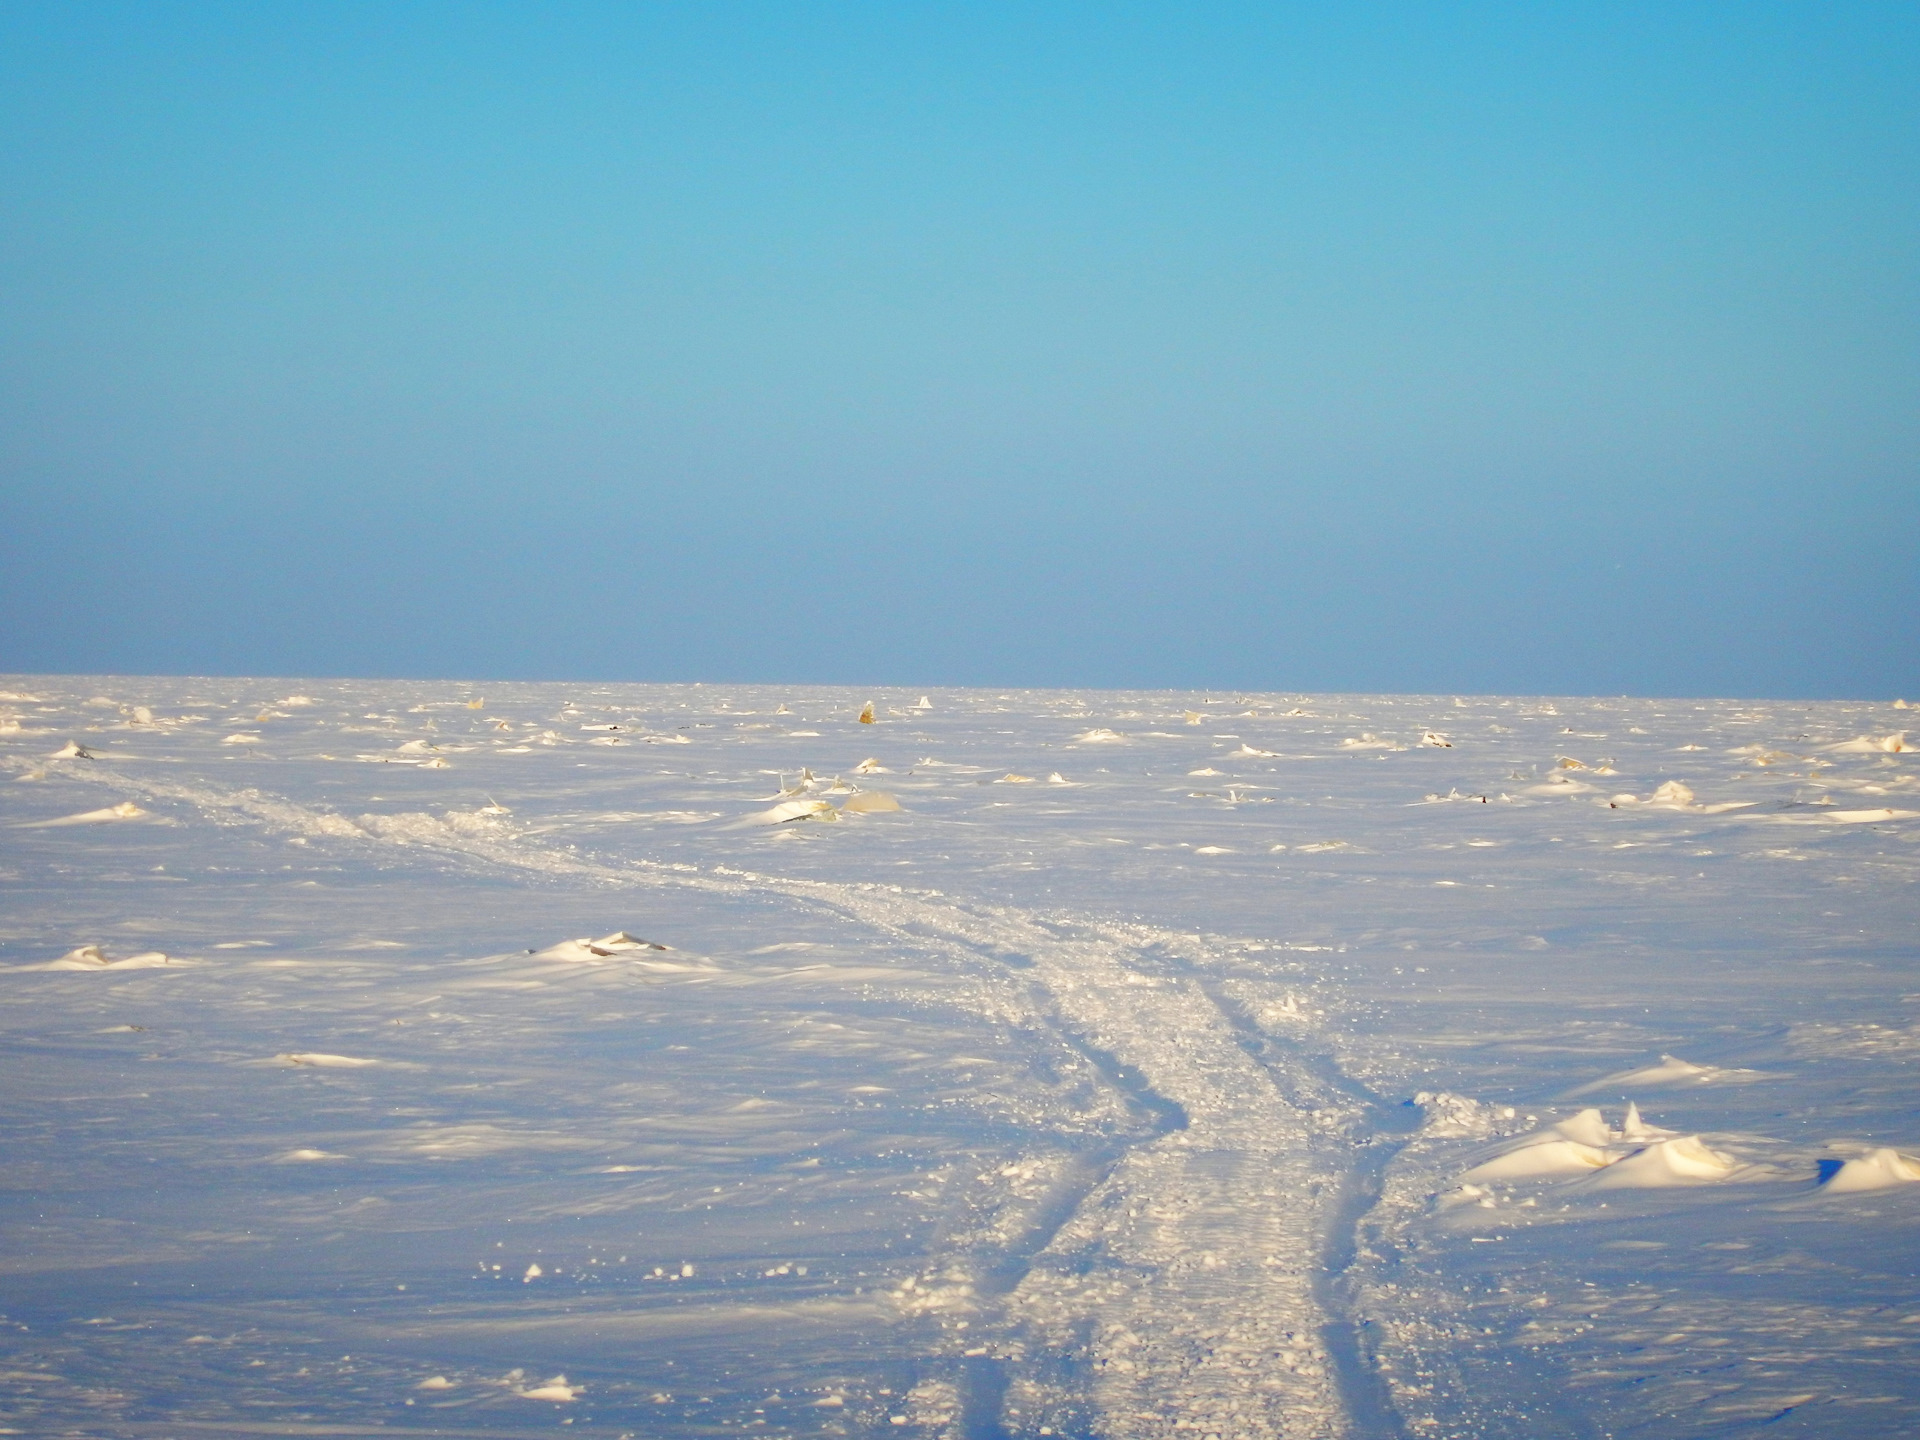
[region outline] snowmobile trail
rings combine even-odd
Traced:
[[[903,1313],[975,1315],[965,1343],[949,1342],[966,1431],[990,1435],[1005,1404],[1063,1434],[1325,1438],[1358,1433],[1348,1413],[1356,1380],[1343,1372],[1323,1268],[1333,1230],[1352,1221],[1348,1170],[1358,1154],[1349,1137],[1360,1108],[1294,1050],[1277,1044],[1220,995],[1207,970],[1221,955],[1207,939],[1145,925],[1076,921],[881,884],[783,878],[727,866],[667,866],[609,858],[516,836],[508,826],[420,814],[352,819],[263,792],[90,774],[87,780],[151,802],[189,805],[218,824],[261,827],[329,845],[403,847],[449,862],[594,884],[774,898],[828,913],[911,952],[938,952],[974,978],[968,1003],[1016,1022],[1045,1026],[1095,1062],[1143,1119],[1136,1139],[1088,1162],[1080,1182],[1026,1238],[1002,1254],[947,1255],[903,1303]]]

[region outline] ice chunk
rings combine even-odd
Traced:
[[[1119,743],[1125,740],[1125,735],[1108,728],[1093,728],[1073,736],[1073,743]]]
[[[282,1053],[275,1058],[297,1066],[324,1068],[360,1068],[380,1065],[380,1060],[319,1052]]]
[[[829,801],[817,799],[793,799],[771,807],[746,818],[742,823],[758,825],[780,825],[799,820],[833,820],[838,818],[838,812]]]
[[[876,724],[875,708],[874,703],[870,699],[863,707],[858,716],[859,722],[865,724]]]
[[[159,951],[144,952],[116,960],[111,959],[98,944],[88,944],[74,949],[46,964],[22,968],[58,971],[71,970],[114,970],[158,968],[174,963],[168,955]]]
[[[786,786],[782,775],[782,788],[773,799],[788,799],[804,795],[814,787],[817,782],[809,767],[803,767],[801,775],[792,786]]]
[[[1884,1147],[1873,1150],[1867,1155],[1846,1161],[1824,1183],[1822,1188],[1828,1192],[1842,1193],[1878,1190],[1920,1181],[1920,1163],[1892,1148]]]
[[[521,1398],[559,1402],[569,1402],[577,1398],[581,1388],[568,1383],[564,1374],[552,1378],[539,1386],[517,1392]]]
[[[1593,1188],[1663,1188],[1714,1183],[1728,1179],[1740,1168],[1735,1158],[1709,1148],[1698,1135],[1687,1135],[1655,1142],[1609,1165],[1589,1182]]]
[[[1699,814],[1718,814],[1730,811],[1750,808],[1756,802],[1724,802],[1713,804],[1699,804],[1692,789],[1679,781],[1668,781],[1660,785],[1644,802],[1631,793],[1621,793],[1610,797],[1609,806],[1617,809],[1624,806],[1643,805],[1650,808],[1684,811]],[[1610,767],[1602,767],[1597,773],[1614,773]]]
[[[49,758],[64,759],[93,759],[97,758],[93,753],[77,742],[71,740],[60,750],[52,753]]]
[[[1444,748],[1452,748],[1453,742],[1444,734],[1430,730],[1423,733],[1421,744],[1424,746]]]
[[[881,767],[876,757],[868,757],[857,764],[853,769],[854,774],[886,773],[885,767]]]
[[[1621,1138],[1628,1143],[1644,1143],[1669,1136],[1675,1133],[1646,1123],[1643,1119],[1635,1103],[1629,1101],[1621,1132]]]
[[[1351,750],[1376,750],[1391,751],[1403,748],[1389,740],[1384,740],[1372,732],[1363,732],[1358,738],[1350,737],[1340,741],[1340,748]]]
[[[866,814],[899,812],[903,808],[892,794],[882,791],[868,791],[855,794],[842,804],[843,813]]]
[[[922,712],[931,711],[933,707],[928,696],[923,695],[911,709]]]
[[[665,945],[648,941],[622,931],[596,939],[583,938],[564,941],[533,953],[535,959],[577,963],[592,963],[633,953],[667,950]]]

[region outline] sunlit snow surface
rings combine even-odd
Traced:
[[[24,1434],[678,1434],[1491,1436],[1899,1435],[1920,1411],[1919,784],[1892,705],[949,691],[912,691],[20,678],[0,681],[0,1184],[0,1424]]]

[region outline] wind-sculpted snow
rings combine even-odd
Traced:
[[[346,1431],[1188,1436],[1893,1434],[1916,1401],[1920,1316],[1909,1288],[1920,1209],[1912,942],[1920,796],[1889,706],[953,692],[887,697],[804,690],[32,679],[0,682],[0,1025],[0,1123],[14,1158],[0,1212],[6,1355],[0,1422],[24,1433]]]

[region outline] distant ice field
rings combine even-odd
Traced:
[[[0,676],[0,1428],[25,1435],[776,1435],[1217,1437],[1898,1436],[1920,1415],[1920,792],[1905,706],[1711,701],[163,679]]]

